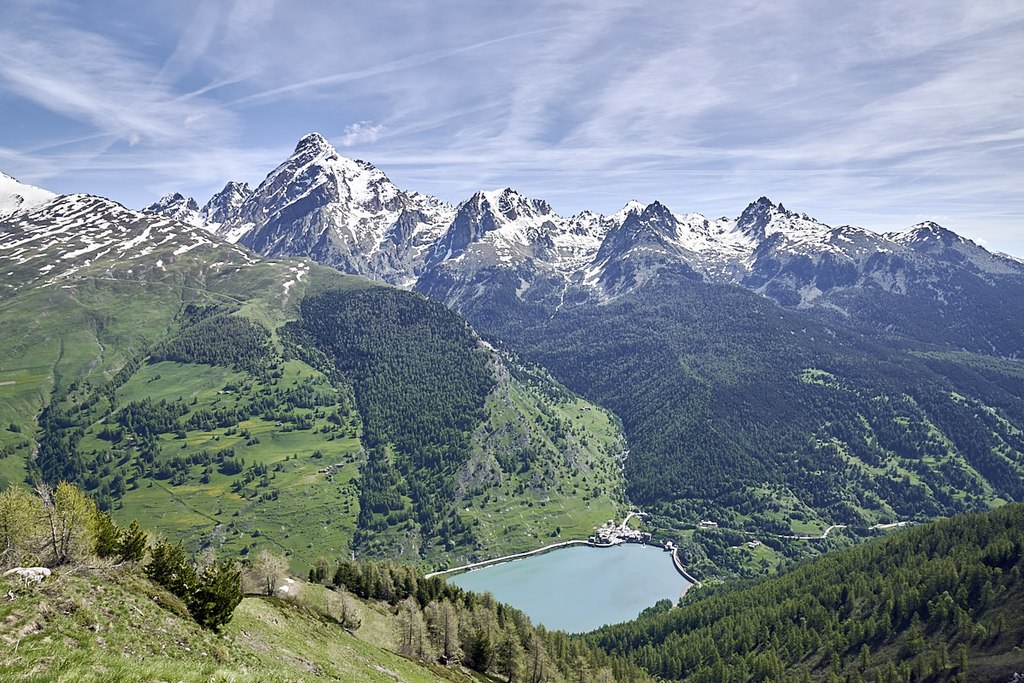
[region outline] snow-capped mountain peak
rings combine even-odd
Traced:
[[[201,213],[208,227],[212,230],[224,223],[237,213],[243,203],[253,192],[252,188],[246,183],[242,182],[230,181],[203,206]]]
[[[737,220],[735,230],[759,242],[777,233],[781,233],[787,238],[801,240],[813,234],[818,234],[828,230],[828,226],[806,215],[787,210],[781,203],[777,204],[763,196],[746,207]]]
[[[609,216],[614,222],[620,225],[632,214],[637,214],[642,213],[645,207],[642,203],[635,199],[631,199],[618,211]]]
[[[202,209],[209,228],[230,241],[237,241],[261,253],[273,256],[307,255],[344,270],[382,279],[398,284],[408,284],[431,246],[450,223],[453,211],[449,205],[431,196],[401,191],[382,171],[367,162],[343,157],[321,133],[311,133],[300,139],[292,154],[253,190],[244,184],[230,183]]]
[[[887,235],[891,240],[900,244],[909,245],[928,242],[957,243],[963,244],[969,241],[964,238],[934,222],[929,220],[914,225],[900,232]]]
[[[144,208],[143,211],[161,215],[186,223],[195,227],[202,227],[205,222],[195,198],[185,196],[178,192],[174,192],[166,195],[156,202]]]
[[[23,183],[8,175],[0,172],[0,218],[38,207],[54,199],[57,195],[47,190]]]
[[[546,201],[530,198],[510,187],[478,191],[455,208],[439,199],[398,188],[383,172],[367,162],[343,157],[321,134],[312,133],[300,139],[292,154],[254,189],[231,182],[200,211],[210,230],[268,256],[303,255],[345,271],[416,289],[450,303],[478,296],[492,286],[506,288],[522,301],[536,302],[554,297],[559,306],[593,296],[605,301],[658,278],[698,278],[743,286],[790,305],[817,306],[833,291],[864,285],[898,293],[906,290],[908,268],[924,273],[922,263],[937,262],[989,273],[1019,272],[1021,263],[992,254],[929,221],[897,234],[884,235],[852,226],[831,227],[762,196],[748,205],[737,218],[709,219],[698,213],[674,213],[658,201],[645,205],[633,199],[609,216],[586,210],[568,218],[558,215]],[[186,208],[196,208],[179,195]]]
[[[485,203],[497,219],[512,222],[524,219],[534,219],[541,216],[548,216],[554,213],[550,205],[544,200],[530,199],[510,187],[496,190],[478,192],[473,198],[482,208]]]

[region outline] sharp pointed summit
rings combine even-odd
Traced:
[[[262,254],[270,256],[305,255],[345,271],[408,286],[425,257],[428,248],[451,222],[452,208],[434,197],[402,191],[374,165],[342,156],[321,133],[309,133],[299,140],[292,153],[254,189],[232,182],[210,200],[203,210],[210,228],[230,241],[237,241]]]
[[[208,228],[215,231],[217,227],[231,219],[238,211],[247,198],[253,193],[253,189],[246,183],[230,181],[203,206],[201,213]]]

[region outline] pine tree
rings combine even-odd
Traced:
[[[241,574],[232,562],[214,562],[203,570],[197,579],[194,592],[186,599],[190,614],[202,626],[217,631],[224,624],[230,621],[234,610],[242,599]]]
[[[138,562],[144,559],[148,544],[148,536],[145,531],[141,528],[137,521],[133,520],[127,529],[122,535],[119,550],[121,562]]]
[[[525,651],[520,640],[519,635],[514,626],[504,629],[497,649],[495,664],[498,673],[506,677],[509,683],[517,683],[522,680],[525,666]]]
[[[114,521],[108,512],[97,512],[96,523],[96,554],[102,558],[112,557],[118,555],[123,535],[123,531]]]
[[[310,583],[323,583],[327,578],[329,570],[329,563],[326,557],[321,556],[316,559],[314,566],[310,570],[309,577]]]
[[[183,544],[179,542],[175,546],[162,539],[152,548],[150,561],[145,567],[144,572],[152,580],[187,602],[188,598],[195,589],[198,578],[195,568],[188,560]]]

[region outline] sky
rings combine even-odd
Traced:
[[[734,217],[761,195],[832,225],[851,224],[883,232],[931,219],[991,249],[1024,257],[1024,4],[1018,0],[692,2],[585,0],[450,1],[158,0],[0,0],[0,171],[60,193],[89,192],[139,208],[174,190],[204,202],[230,179],[257,183],[290,154],[301,135],[318,130],[346,156],[371,161],[399,186],[458,203],[478,190],[511,186],[567,215],[588,209],[611,214],[631,199],[662,202],[676,212]]]

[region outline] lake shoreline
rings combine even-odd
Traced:
[[[586,540],[574,539],[555,543],[536,549],[485,560],[456,567],[429,573],[425,575],[426,579],[447,575],[456,575],[461,573],[537,555],[554,550],[575,545],[587,545],[593,547],[611,547],[609,546],[598,546]]]
[[[586,632],[600,626],[634,619],[642,610],[665,598],[676,603],[694,583],[680,573],[671,552],[658,544],[638,543],[617,543],[610,548],[587,541],[563,542],[528,551],[446,570],[445,579],[465,590],[491,593],[500,601],[522,610],[536,623],[542,623],[549,628],[574,633]],[[664,555],[668,555],[672,564],[671,571],[666,565]],[[608,552],[590,552],[587,548],[600,548]]]

